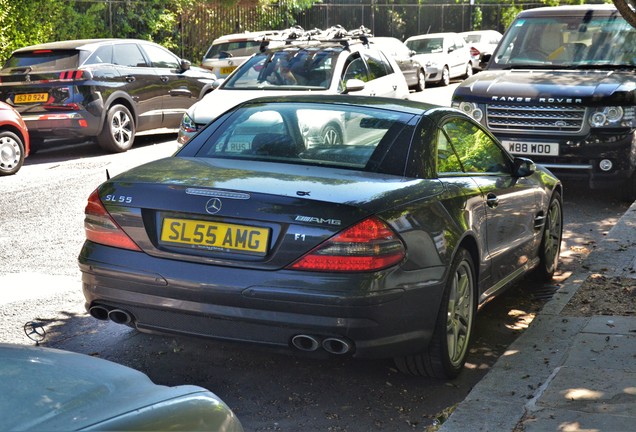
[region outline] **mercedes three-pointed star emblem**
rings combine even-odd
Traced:
[[[215,214],[219,212],[221,210],[222,204],[221,200],[218,198],[213,198],[209,200],[208,200],[205,206],[205,209],[207,213],[211,214]]]

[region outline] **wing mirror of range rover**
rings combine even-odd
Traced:
[[[526,177],[531,175],[537,170],[535,163],[531,160],[527,158],[519,157],[514,157],[514,165],[515,169],[513,175],[516,177]]]

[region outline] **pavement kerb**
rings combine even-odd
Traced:
[[[571,424],[577,430],[622,431],[631,430],[636,419],[636,372],[632,372],[635,353],[632,347],[636,345],[636,317],[610,317],[606,316],[584,317],[559,315],[589,275],[599,273],[608,277],[621,276],[636,279],[636,201],[631,206],[607,235],[588,256],[578,271],[570,276],[538,314],[529,327],[507,350],[483,379],[477,384],[437,431],[445,432],[486,431],[529,431],[561,430]],[[580,400],[575,397],[566,398],[567,391],[601,388],[595,399]]]

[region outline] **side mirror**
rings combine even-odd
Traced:
[[[186,71],[190,69],[191,65],[191,62],[187,60],[181,58],[180,65],[182,71]]]
[[[455,51],[455,47],[449,47],[448,49],[448,53],[451,53]]]
[[[526,177],[531,175],[536,171],[536,167],[535,163],[531,160],[527,158],[519,157],[514,157],[514,165],[515,169],[513,175],[516,177]]]
[[[357,79],[354,78],[347,80],[345,84],[345,89],[343,93],[347,94],[348,93],[360,91],[364,89],[365,85],[364,81]]]
[[[212,84],[212,86],[213,90],[217,89],[224,81],[226,79],[220,78],[218,79],[216,79]]]
[[[488,54],[483,54],[480,60],[480,64],[481,63],[487,64],[490,60],[492,56],[492,53],[486,53]]]

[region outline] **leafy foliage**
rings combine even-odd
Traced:
[[[58,40],[79,39],[99,37],[131,37],[155,41],[176,52],[178,47],[189,46],[205,38],[205,47],[209,42],[208,35],[201,33],[195,42],[184,36],[184,24],[203,25],[193,13],[196,8],[209,8],[209,18],[217,24],[227,24],[227,34],[239,29],[239,20],[228,20],[223,11],[243,9],[242,18],[249,17],[250,28],[240,28],[240,31],[284,28],[295,24],[296,15],[323,0],[84,0],[0,0],[0,63],[7,59],[12,51],[23,46]],[[414,0],[375,0],[377,17],[391,23],[391,33],[405,35],[408,24],[418,19],[418,14],[408,14],[413,9],[403,8],[390,9],[388,16],[381,15],[378,4],[412,4]],[[518,13],[522,10],[523,0],[497,0],[497,3],[507,3],[511,6],[503,9],[502,17],[497,18],[506,28]],[[474,29],[481,29],[483,13],[479,6],[490,4],[495,0],[476,0],[472,15],[472,25]],[[568,4],[583,4],[586,0],[538,0],[547,5]],[[465,3],[465,0],[417,0],[417,4]],[[261,14],[255,13],[269,7],[278,10],[280,14]],[[449,20],[455,19],[452,11],[446,11]],[[220,36],[213,33],[210,37]]]

